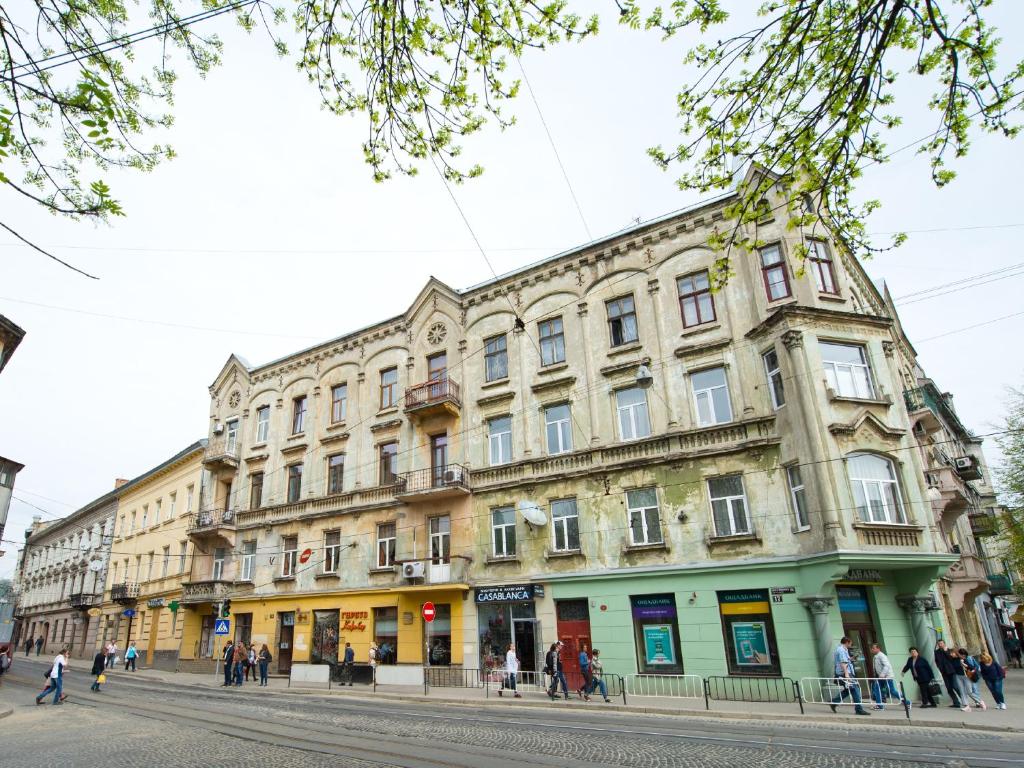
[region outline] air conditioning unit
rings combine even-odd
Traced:
[[[408,579],[421,578],[425,577],[425,563],[422,561],[405,562],[402,566],[402,572],[404,577]]]
[[[454,484],[462,481],[462,473],[461,468],[451,468],[444,471],[443,476],[443,480],[445,484]]]
[[[955,468],[959,470],[963,470],[970,469],[973,465],[974,459],[970,456],[956,457],[953,461]]]
[[[213,435],[221,435],[224,431],[224,426],[221,422],[216,422],[213,428]]]

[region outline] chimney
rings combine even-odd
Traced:
[[[130,480],[123,478],[116,478],[114,488],[115,490],[127,484]]]

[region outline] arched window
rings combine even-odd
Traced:
[[[858,514],[864,522],[904,524],[906,520],[894,465],[890,460],[873,454],[859,453],[848,456],[847,469]]]

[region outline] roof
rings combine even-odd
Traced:
[[[0,353],[0,371],[2,371],[25,335],[25,331],[6,317],[0,314],[0,336],[3,340],[3,349]]]

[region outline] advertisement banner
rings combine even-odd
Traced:
[[[673,640],[673,626],[668,624],[652,624],[642,626],[646,661],[648,666],[671,665],[676,665],[675,650],[675,644]]]
[[[766,624],[762,622],[732,622],[731,628],[736,659],[736,664],[742,666],[763,666],[771,663],[769,652],[769,644]]]

